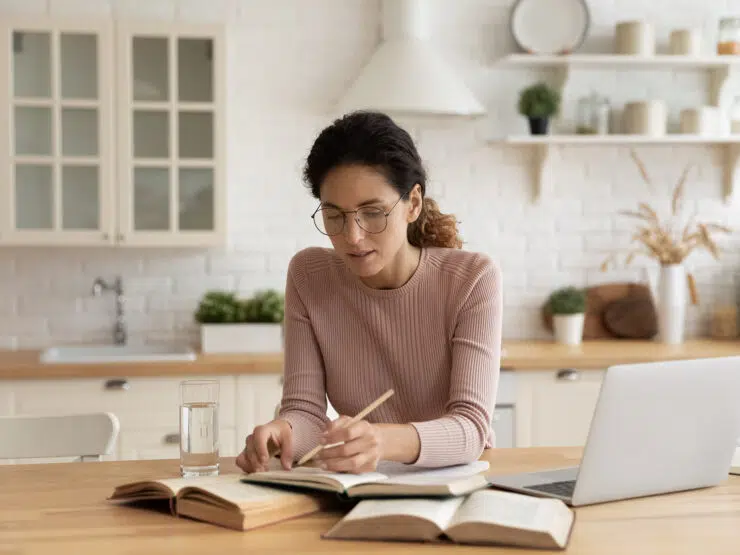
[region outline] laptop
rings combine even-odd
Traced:
[[[713,486],[727,479],[740,431],[740,356],[714,358],[617,365],[608,368],[604,377],[579,466],[516,474],[491,474],[486,477],[493,487],[541,496],[560,498],[571,507]]]

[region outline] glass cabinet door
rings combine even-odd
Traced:
[[[101,81],[102,73],[111,69],[104,66],[105,33],[100,29],[50,28],[13,28],[7,30],[12,50],[8,67],[10,96],[8,105],[10,128],[10,230],[20,242],[44,242],[53,237],[53,242],[101,243],[109,239],[108,229],[111,223],[107,217],[109,196],[106,188],[111,185],[106,178],[110,156],[107,130],[112,110],[110,93],[102,92]]]
[[[219,112],[222,108],[218,83],[220,71],[215,54],[220,53],[221,45],[218,36],[202,32],[193,35],[177,33],[165,34],[158,30],[136,27],[123,34],[120,63],[128,79],[123,91],[127,99],[120,105],[125,111],[122,118],[127,124],[121,179],[125,184],[121,210],[121,241],[137,244],[214,244],[221,240],[223,225],[219,202],[222,146],[219,140]]]

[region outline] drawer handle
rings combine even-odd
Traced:
[[[579,374],[576,370],[572,369],[563,369],[558,371],[557,375],[557,379],[563,381],[575,381],[579,379]]]
[[[105,386],[105,390],[130,390],[130,385],[127,380],[123,379],[114,379],[106,381]]]
[[[179,444],[180,442],[180,434],[178,433],[169,433],[171,434],[166,434],[163,439],[164,444],[170,444],[168,445]]]

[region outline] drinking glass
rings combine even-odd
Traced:
[[[218,409],[219,393],[219,382],[214,380],[189,380],[181,382],[180,428],[180,447],[181,475],[185,477],[206,476],[218,475],[219,469]]]

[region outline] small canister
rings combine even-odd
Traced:
[[[648,22],[640,20],[634,21],[626,21],[617,23],[615,33],[615,43],[616,53],[624,55],[651,56],[655,54],[655,35],[653,26]]]
[[[701,107],[685,109],[681,111],[680,118],[680,132],[683,134],[693,134],[707,136],[712,136],[720,134],[719,122],[719,109],[711,106],[701,106]]]
[[[698,56],[701,54],[701,41],[702,39],[700,30],[696,29],[678,29],[671,32],[669,44],[670,55]]]
[[[667,131],[667,112],[665,103],[661,100],[652,100],[648,101],[639,101],[626,103],[623,116],[623,129],[626,134],[631,134],[653,136],[664,136]]]

